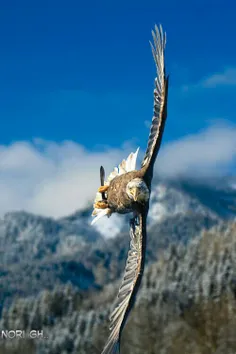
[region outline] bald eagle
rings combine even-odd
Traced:
[[[136,170],[136,162],[138,151],[132,153],[115,168],[105,182],[105,172],[102,166],[100,170],[100,175],[101,185],[96,195],[92,216],[94,217],[92,224],[105,215],[109,217],[116,212],[122,214],[133,212],[133,217],[130,221],[130,247],[122,283],[120,287],[114,309],[110,316],[110,335],[101,354],[120,353],[120,342],[121,334],[129,314],[134,304],[136,295],[140,285],[144,269],[146,242],[146,221],[149,208],[149,202],[154,165],[161,143],[167,116],[168,78],[165,72],[165,67],[164,54],[166,42],[166,36],[161,25],[152,30],[153,44],[150,42],[153,55],[156,66],[157,75],[155,79],[154,98],[154,112],[146,152],[140,168],[142,169]]]

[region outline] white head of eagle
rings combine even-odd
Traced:
[[[132,199],[136,202],[142,203],[146,203],[148,201],[149,197],[149,190],[145,182],[140,178],[135,178],[128,183],[126,187],[126,192],[130,199]]]

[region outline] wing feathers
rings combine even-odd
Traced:
[[[155,31],[152,30],[153,44],[150,42],[154,60],[156,65],[157,75],[155,79],[154,100],[154,113],[152,121],[148,143],[145,155],[142,163],[142,167],[145,167],[146,171],[153,168],[156,157],[159,150],[163,133],[166,118],[167,114],[166,107],[167,103],[168,83],[168,79],[165,74],[164,52],[166,43],[166,35],[163,31],[162,26],[159,27],[155,26]]]
[[[131,220],[130,227],[130,251],[129,249],[123,280],[120,288],[118,294],[114,309],[110,317],[111,324],[110,327],[111,332],[102,354],[112,354],[119,353],[119,348],[120,336],[130,311],[134,303],[136,294],[140,285],[143,269],[145,255],[146,239],[146,214],[142,215],[140,214],[138,218]]]

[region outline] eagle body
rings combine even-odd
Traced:
[[[107,192],[107,198],[108,206],[112,212],[116,212],[122,214],[128,213],[134,211],[139,212],[145,205],[145,201],[142,203],[136,202],[128,196],[127,191],[126,191],[128,183],[136,179],[137,178],[141,180],[146,185],[145,181],[143,179],[143,174],[142,170],[128,172],[119,176],[115,177],[110,183],[109,188]]]

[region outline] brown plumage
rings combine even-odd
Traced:
[[[98,218],[103,215],[109,216],[115,212],[123,214],[132,211],[134,215],[130,222],[130,248],[126,265],[123,279],[115,305],[115,308],[110,317],[111,322],[110,331],[110,335],[102,353],[103,354],[119,353],[120,341],[120,337],[128,316],[134,304],[136,295],[142,278],[145,260],[146,238],[146,222],[149,206],[149,201],[154,164],[161,144],[167,113],[168,79],[165,74],[164,56],[164,52],[166,41],[166,37],[161,27],[155,26],[155,31],[152,31],[153,40],[152,51],[156,66],[157,72],[157,76],[155,80],[154,99],[154,113],[146,152],[140,170],[135,170],[135,164],[137,153],[129,155],[128,159],[123,161],[110,175],[104,187],[100,189],[102,196],[98,193],[95,201],[93,214]],[[101,170],[101,184],[103,187],[105,175],[103,167]]]
[[[135,211],[136,210],[138,211],[140,207],[139,203],[137,203],[128,197],[127,193],[126,192],[126,187],[128,183],[136,178],[142,178],[143,176],[143,171],[139,170],[140,171],[132,171],[121,175],[113,179],[110,184],[109,187],[107,194],[107,200],[108,204],[112,211],[117,212],[123,214],[129,212]]]

